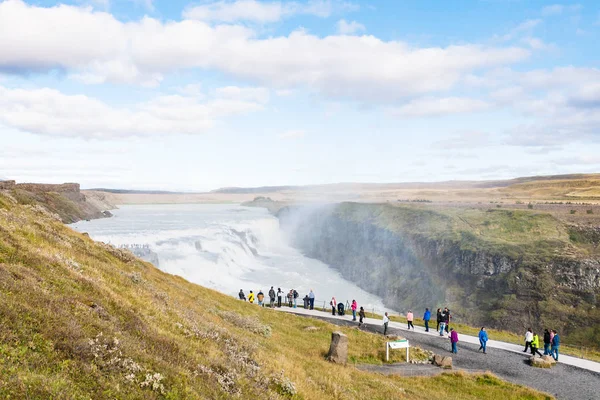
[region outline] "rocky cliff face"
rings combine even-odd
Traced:
[[[570,330],[599,323],[597,308],[600,304],[600,263],[598,259],[566,256],[557,251],[550,257],[542,250],[528,254],[513,246],[499,247],[483,246],[471,232],[463,232],[458,235],[428,235],[404,229],[393,230],[381,223],[378,208],[387,206],[363,204],[342,211],[340,206],[326,206],[315,208],[284,208],[278,212],[281,227],[288,232],[294,244],[307,255],[327,263],[364,289],[382,297],[386,305],[400,311],[432,309],[449,305],[458,321],[520,331],[528,326],[557,328]],[[406,217],[392,210],[385,210],[387,219]],[[559,245],[551,242],[548,247]]]

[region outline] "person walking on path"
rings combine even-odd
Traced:
[[[246,298],[244,293],[242,289],[240,289],[240,291],[238,295],[240,300],[246,301]]]
[[[332,308],[332,315],[334,315],[335,317],[337,304],[335,297],[332,297],[331,302],[330,300],[330,305]]]
[[[278,307],[280,308],[282,306],[283,290],[282,292],[281,288],[278,288],[277,294],[278,302]]]
[[[311,288],[309,295],[308,294],[310,305],[310,310],[313,310],[314,308],[315,295],[312,289]]]
[[[293,299],[293,308],[297,308],[297,300],[299,296],[299,294],[294,288],[292,293]]]
[[[457,344],[459,340],[457,331],[452,328],[450,328],[450,337],[452,353],[457,354]]]
[[[288,292],[287,297],[288,301],[288,305],[291,309],[293,306],[293,289],[292,289]]]
[[[525,348],[523,352],[527,352],[531,347],[531,343],[533,339],[533,335],[532,328],[528,328],[528,329],[525,335]]]
[[[363,322],[363,320],[365,317],[365,312],[363,307],[361,305],[359,313],[359,327],[362,326]]]
[[[449,333],[449,326],[451,318],[450,310],[447,308],[445,308],[444,311],[444,315],[445,329],[446,333]]]
[[[410,330],[411,326],[413,330],[414,332],[414,324],[413,326],[414,315],[412,311],[413,310],[409,310],[406,317],[407,319],[408,328],[406,328]]]
[[[259,293],[257,295],[258,305],[264,307],[264,295],[262,291],[263,290],[259,290]]]
[[[445,318],[445,313],[443,312],[441,312],[440,320],[439,325],[439,330],[440,336],[444,336],[444,332],[446,327]]]
[[[479,337],[480,347],[478,350],[478,351],[483,350],[483,353],[486,354],[486,347],[488,339],[488,335],[485,329],[485,327],[482,327],[479,333]]]
[[[276,294],[272,285],[271,287],[268,294],[269,294],[270,302],[270,307],[273,308],[275,303]]]
[[[550,355],[551,337],[550,333],[548,329],[545,329],[543,338],[544,342],[544,355]]]
[[[431,311],[428,309],[430,308],[426,308],[423,319],[424,320],[425,328],[425,332],[429,332],[429,322],[431,318]]]
[[[356,321],[356,316],[357,304],[356,300],[353,299],[352,301],[351,308],[353,317],[353,321]]]
[[[387,334],[387,332],[389,320],[388,314],[386,311],[383,317],[383,325],[384,329],[383,334],[385,337]]]
[[[248,296],[248,300],[252,305],[254,302],[254,300],[255,296],[252,290],[250,290],[250,292]]]
[[[308,309],[310,301],[309,297],[307,296],[309,295],[305,295],[305,297],[303,299],[303,305],[304,309]]]
[[[556,330],[552,330],[552,333],[554,333],[551,344],[551,354],[555,361],[558,361],[559,355],[560,338]]]
[[[531,344],[531,352],[534,357],[536,354],[537,353],[540,357],[544,356],[540,353],[539,348],[539,337],[537,333],[535,333],[534,332],[533,337]]]
[[[442,313],[441,308],[438,308],[437,311],[437,322],[436,331],[439,331],[441,322],[443,321]]]

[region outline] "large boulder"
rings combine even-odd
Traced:
[[[327,360],[335,363],[342,364],[346,364],[348,357],[348,337],[344,334],[340,332],[332,332],[332,338],[330,348],[327,356]]]
[[[530,365],[534,367],[541,368],[551,368],[556,362],[550,356],[548,360],[548,356],[541,357],[537,356],[531,356],[530,359]]]
[[[453,357],[437,355],[437,354],[433,356],[433,365],[435,365],[445,369],[451,369],[452,367],[452,358]]]
[[[553,365],[557,363],[557,361],[551,356],[549,355],[545,355],[541,358],[545,361],[549,362]]]

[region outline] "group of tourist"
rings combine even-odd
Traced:
[[[540,344],[539,335],[530,328],[529,327],[525,335],[525,348],[523,352],[530,350],[533,356],[537,355],[541,356],[546,355],[552,356],[558,362],[559,355],[560,337],[556,330],[545,329],[543,337],[544,348],[544,352],[543,354],[539,352]]]
[[[540,351],[540,336],[529,327],[525,335],[525,348],[523,352],[530,350],[532,355],[548,355],[558,361],[559,354],[560,338],[556,330],[545,329],[543,337],[544,350],[543,354]],[[458,352],[458,332],[450,324],[452,317],[450,310],[446,307],[438,308],[436,317],[437,323],[436,330],[441,337],[447,335],[450,340],[452,354]],[[280,288],[275,291],[273,285],[268,293],[269,299],[269,308],[280,307],[285,300],[290,308],[297,308],[298,290],[291,289],[286,293]],[[265,296],[261,289],[256,295],[250,290],[247,299],[244,292],[241,288],[238,295],[240,300],[247,301],[251,303],[257,302],[259,306],[265,307]],[[352,321],[357,321],[357,313],[359,320],[359,326],[363,325],[365,317],[365,311],[363,307],[358,308],[358,303],[353,299],[350,305],[352,316]],[[480,346],[478,350],[487,355],[488,332],[483,326],[478,335]],[[314,310],[315,295],[312,289],[303,299],[305,309]],[[336,298],[332,297],[330,301],[332,315],[344,314],[343,305],[337,302]],[[430,332],[430,323],[432,316],[430,309],[426,308],[423,317],[425,332]],[[407,329],[414,331],[414,313],[410,309],[406,315]],[[387,334],[390,317],[386,311],[383,316],[383,335]]]
[[[273,285],[268,292],[269,300],[268,306],[272,308],[276,306],[280,308],[285,301],[289,307],[296,308],[299,295],[298,291],[294,289],[290,289],[286,294],[280,287],[275,291]],[[243,289],[240,289],[238,296],[240,300],[249,302],[253,304],[256,300],[259,306],[265,307],[265,296],[261,289],[255,296],[254,291],[250,290],[247,299]],[[304,298],[304,308],[308,308],[313,309],[314,307],[315,295],[312,289]]]

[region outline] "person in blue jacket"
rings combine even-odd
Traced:
[[[423,319],[424,321],[425,327],[425,331],[428,332],[429,332],[429,322],[431,318],[431,313],[429,309],[430,308],[426,308]]]
[[[483,353],[486,354],[486,346],[488,339],[488,335],[485,329],[485,327],[482,327],[479,333],[478,338],[479,336],[480,347],[478,350],[478,351],[483,350]]]
[[[552,330],[553,334],[554,332],[554,337],[552,338],[551,347],[551,354],[553,358],[558,362],[559,354],[560,338],[556,330]]]

